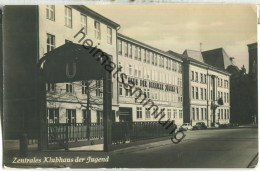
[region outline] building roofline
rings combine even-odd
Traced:
[[[228,72],[217,68],[213,66],[206,63],[203,63],[195,59],[188,56],[182,55],[184,54],[179,54],[173,51],[169,50],[170,53],[175,53],[173,54],[179,55],[179,58],[180,56],[183,60],[185,59],[191,63],[192,64],[194,64],[201,67],[201,66],[207,69],[210,69],[217,72],[231,76],[229,75],[232,75]]]
[[[247,43],[248,48],[257,48],[257,42],[254,43],[248,44]]]
[[[170,54],[166,53],[166,52],[159,49],[146,44],[134,39],[124,35],[120,33],[116,34],[119,35],[116,37],[123,39],[128,40],[126,41],[132,42],[138,45],[144,46],[145,48],[158,52],[156,53],[160,53],[160,54],[172,59],[177,60],[175,61],[183,62],[182,59],[181,60],[179,56],[174,56]]]
[[[121,26],[117,23],[111,20],[96,12],[92,10],[84,5],[69,5],[69,6],[82,12],[85,13],[91,17],[96,18],[100,21],[109,25],[115,28],[117,28]]]

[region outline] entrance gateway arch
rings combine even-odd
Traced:
[[[39,131],[38,150],[48,150],[48,134],[49,134],[47,118],[47,111],[46,92],[45,83],[60,83],[80,81],[91,80],[96,80],[103,79],[103,108],[104,142],[104,151],[109,151],[112,144],[111,135],[111,125],[112,103],[112,80],[111,73],[115,66],[112,66],[112,60],[110,55],[99,49],[96,49],[100,52],[95,54],[94,55],[89,52],[84,46],[70,42],[59,47],[47,53],[39,60],[37,72],[38,72],[37,83],[37,106],[38,110],[39,122]],[[65,139],[68,144],[68,135],[65,135]]]

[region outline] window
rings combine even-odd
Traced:
[[[223,119],[223,109],[221,109],[221,119]]]
[[[192,108],[192,119],[195,120],[195,108]]]
[[[109,27],[107,27],[107,42],[108,44],[112,44],[112,29]]]
[[[65,7],[65,26],[70,27],[68,28],[72,28],[72,9],[68,7]]]
[[[162,66],[164,69],[164,57],[162,57]]]
[[[128,43],[127,42],[123,43],[125,44],[125,49],[124,50],[126,58],[128,55]]]
[[[177,109],[173,109],[173,117],[176,118],[177,118]]]
[[[200,98],[197,96],[199,96],[198,93],[198,87],[196,87],[196,99]]]
[[[96,21],[94,22],[95,32],[95,38],[100,39],[101,39],[101,33],[100,26],[100,22]]]
[[[55,21],[55,5],[47,5],[46,10],[46,18],[50,20]]]
[[[201,79],[200,77],[200,82],[203,83],[204,82],[203,79],[203,74],[201,73],[200,75]]]
[[[150,109],[149,111],[147,107],[146,110],[146,119],[149,119],[150,117]]]
[[[207,112],[206,114],[207,109],[205,108],[204,108],[205,120],[207,119]]]
[[[204,83],[207,83],[207,77],[205,73],[204,76]]]
[[[204,118],[204,113],[202,112],[204,112],[202,107],[201,110],[201,120],[205,119]]]
[[[129,97],[130,93],[130,89],[125,89],[125,96],[128,97]]]
[[[82,94],[87,94],[87,86],[88,88],[87,83],[89,82],[85,81],[82,81]]]
[[[226,113],[226,109],[224,109],[224,119],[227,119]]]
[[[196,77],[196,80],[194,81],[198,82],[198,72],[195,73]]]
[[[167,113],[169,120],[171,117],[171,109],[167,109]]]
[[[73,93],[73,84],[71,83],[67,83],[66,86],[66,92]]]
[[[194,81],[194,71],[191,71],[191,80]]]
[[[192,99],[194,99],[195,98],[194,87],[192,87]]]
[[[138,75],[137,69],[134,69],[134,77],[137,77]]]
[[[119,86],[119,95],[122,96],[123,96],[123,85],[121,83]]]
[[[47,52],[48,52],[52,51],[55,47],[55,36],[50,34],[47,34]]]
[[[66,109],[66,123],[71,124],[76,124],[76,110],[74,109]]]
[[[141,48],[139,46],[138,50],[139,54],[139,61],[141,61]]]
[[[197,120],[199,120],[199,108],[196,108]]]
[[[139,47],[135,46],[135,59],[138,60],[138,48]]]
[[[132,45],[130,43],[129,48],[129,57],[132,58]]]
[[[142,108],[141,107],[137,107],[137,119],[141,119],[142,117]]]
[[[132,75],[132,67],[133,66],[129,65],[129,75]]]
[[[150,63],[150,53],[151,52],[147,51],[147,63]]]
[[[103,84],[102,80],[96,80],[96,96],[98,96],[102,97],[103,95],[103,91],[102,84]]]
[[[155,66],[157,66],[157,55],[155,53]]]
[[[143,62],[146,62],[147,55],[147,51],[145,49],[144,52],[144,57]]]
[[[207,96],[206,87],[204,90],[204,99],[207,100]]]
[[[179,118],[183,118],[183,110],[179,110]]]
[[[154,64],[154,53],[151,53],[151,62],[153,66]]]
[[[227,103],[229,103],[229,93],[227,93]]]
[[[122,55],[122,41],[120,40],[118,40],[118,51],[119,55]]]
[[[88,34],[87,33],[87,16],[86,16],[82,14],[81,15],[81,28],[85,27],[84,28],[84,33]]]
[[[103,111],[97,111],[96,115],[97,113],[96,122],[98,125],[103,125]]]
[[[54,83],[46,83],[46,91],[55,91],[56,87],[56,84]]]
[[[141,77],[141,70],[138,70],[138,75],[140,79]]]
[[[59,122],[59,109],[57,108],[48,108],[47,111],[47,120],[49,124],[53,123],[54,124],[58,124]]]
[[[200,89],[201,93],[200,91],[201,96],[201,100],[203,100],[203,88]]]

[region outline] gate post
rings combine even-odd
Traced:
[[[111,73],[108,71],[104,70],[103,73],[103,111],[105,112],[103,112],[104,138],[104,150],[105,152],[110,151],[110,148],[112,144],[111,135],[111,124],[112,106],[112,80]]]
[[[42,80],[40,79],[42,78],[39,72],[38,76],[37,85],[37,105],[38,109],[39,125],[39,129],[38,146],[38,150],[47,150],[48,144],[48,134],[47,119],[47,115],[46,106],[47,108],[46,101],[46,91],[45,82]]]

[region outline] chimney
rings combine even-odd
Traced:
[[[234,58],[235,57],[231,57],[229,58],[232,63],[234,59]]]

